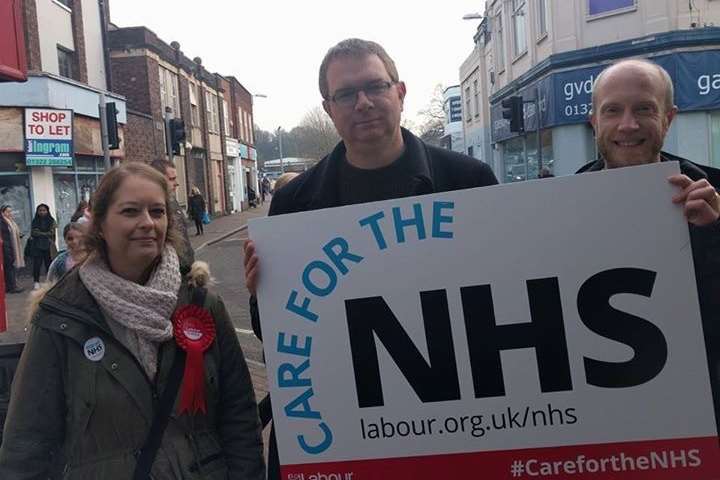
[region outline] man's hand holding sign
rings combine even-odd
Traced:
[[[263,219],[251,222],[250,231],[262,269],[258,293],[283,478],[433,478],[467,478],[475,474],[490,478],[643,478],[712,479],[720,469],[716,421],[684,210],[668,200],[679,191],[665,180],[678,172],[677,164],[663,164],[546,181],[443,193]],[[639,220],[653,228],[638,228]]]

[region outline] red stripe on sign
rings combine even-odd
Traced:
[[[603,480],[608,479],[699,480],[717,480],[720,476],[720,440],[716,437],[602,444],[564,447],[409,457],[294,465],[282,466],[282,480],[374,480],[378,479],[409,480],[433,480],[477,478],[519,480],[546,479],[582,479]]]

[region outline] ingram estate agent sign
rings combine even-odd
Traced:
[[[714,480],[720,471],[720,449],[687,224],[680,207],[670,201],[675,190],[665,179],[678,171],[677,163],[664,163],[544,180],[450,192],[251,220],[250,232],[263,266],[258,298],[283,480],[411,480],[489,478]]]
[[[25,143],[26,165],[31,166],[73,166],[73,110],[37,109],[27,108],[25,112]]]

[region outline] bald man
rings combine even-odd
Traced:
[[[720,198],[713,183],[720,173],[716,170],[661,151],[668,130],[678,110],[673,101],[674,94],[672,80],[663,67],[646,60],[625,60],[609,66],[596,79],[593,91],[591,121],[596,137],[600,159],[584,166],[578,173],[668,161],[679,161],[681,174],[670,177],[667,181],[679,188],[671,201],[682,206],[689,225],[703,325],[706,339],[716,410],[720,415]]]

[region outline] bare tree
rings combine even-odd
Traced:
[[[444,101],[443,94],[444,88],[441,84],[437,84],[434,89],[429,104],[423,109],[418,112],[422,122],[418,130],[419,135],[422,140],[433,145],[439,146],[441,139],[444,135],[445,114],[444,109]]]
[[[321,106],[317,106],[306,113],[298,127],[293,128],[290,134],[294,139],[299,156],[310,158],[319,159],[331,152],[334,147],[341,140],[331,120]]]

